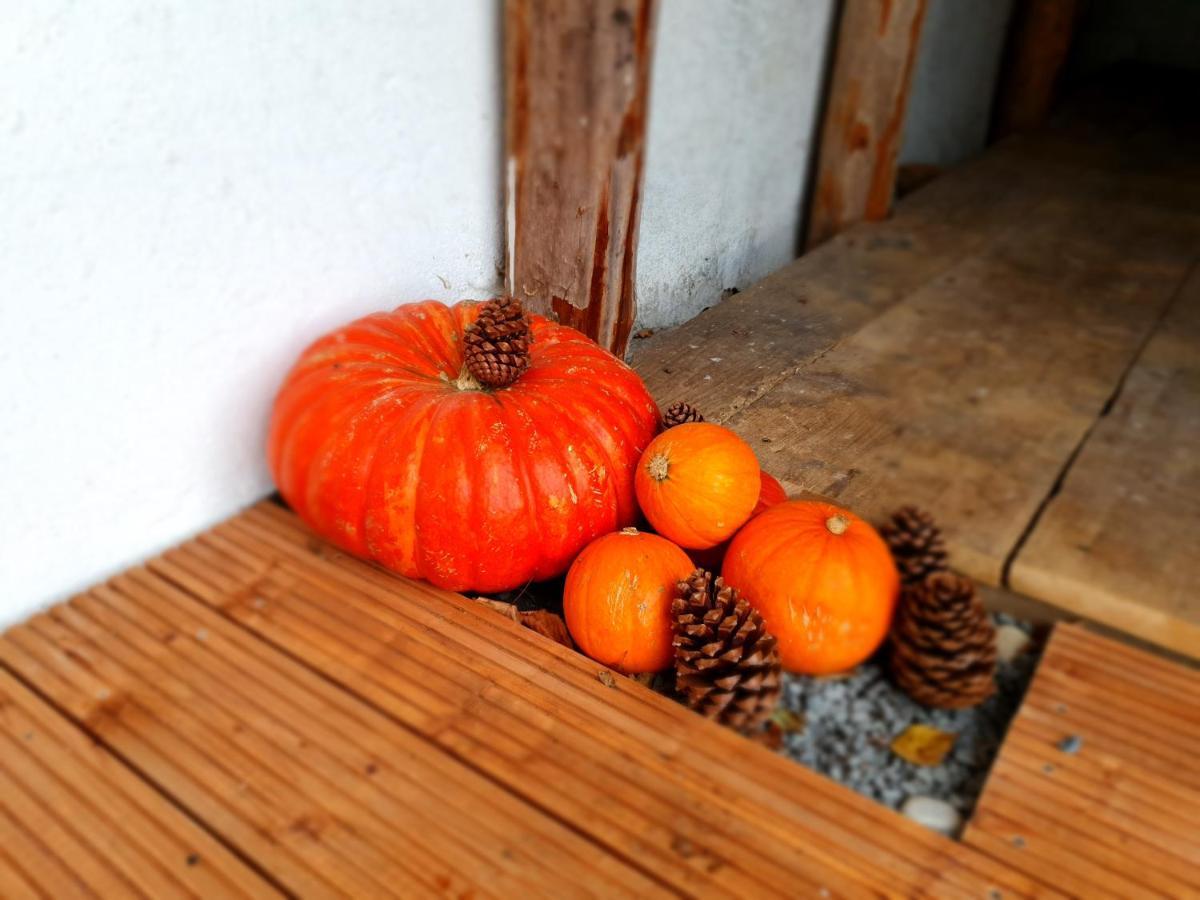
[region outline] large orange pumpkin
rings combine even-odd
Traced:
[[[828,503],[816,501],[793,501],[773,506],[749,522],[730,543],[722,573],[727,583],[738,588],[761,614],[769,630],[777,637],[783,666],[790,671],[815,675],[847,671],[871,656],[887,634],[899,590],[899,577],[887,546],[872,526],[848,511]]]
[[[680,548],[662,537],[630,528],[599,538],[584,549],[569,570],[564,589],[563,605],[566,624],[579,649],[592,658],[625,673],[657,672],[669,666],[673,661],[671,606],[675,585],[693,571],[692,562]]]
[[[635,521],[634,466],[659,425],[658,409],[636,373],[576,330],[530,315],[532,342],[528,367],[511,386],[485,390],[464,368],[464,330],[476,319],[481,304],[466,302],[450,307],[430,300],[362,318],[319,339],[305,351],[287,377],[275,401],[268,446],[269,465],[283,497],[309,526],[344,549],[401,573],[453,590],[499,591],[561,574],[589,540]]]
[[[757,502],[761,488],[760,468],[753,450],[737,434],[722,426],[705,422],[693,422],[672,427],[656,437],[646,449],[638,463],[635,481],[638,501],[648,521],[658,533],[687,549],[703,549],[715,546],[730,537],[749,517]]]

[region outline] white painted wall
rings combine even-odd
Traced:
[[[501,240],[499,4],[490,0],[208,1],[112,0],[101,8],[68,0],[10,0],[0,4],[0,239],[0,504],[0,624],[92,583],[228,515],[271,489],[261,447],[272,394],[291,360],[308,341],[340,321],[411,298],[483,296],[497,290]],[[795,251],[834,0],[662,0],[653,83],[638,274],[642,327],[677,323],[792,259]]]
[[[0,5],[0,459],[0,622],[14,619],[224,517],[270,490],[262,449],[270,400],[286,367],[306,342],[337,322],[408,298],[482,296],[495,289],[500,237],[498,9],[478,0],[360,0],[344,2],[114,0],[101,6],[61,0],[8,0]]]
[[[951,166],[980,153],[986,144],[997,79],[1014,0],[930,0],[925,21],[909,101],[899,162]]]
[[[682,322],[717,301],[725,288],[743,288],[795,257],[806,180],[820,98],[833,6],[832,0],[662,0],[652,81],[643,209],[637,261],[638,327],[658,327]]]

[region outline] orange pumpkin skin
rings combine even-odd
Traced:
[[[773,476],[762,470],[760,474],[761,482],[758,500],[751,514],[751,520],[770,507],[787,500],[787,494],[781,483]],[[726,541],[711,548],[689,551],[689,555],[698,567],[704,568],[712,572],[718,571],[721,567],[730,542]]]
[[[789,671],[812,675],[835,674],[852,668],[871,656],[887,634],[899,591],[899,577],[886,544],[871,525],[838,506],[818,501],[792,501],[774,506],[752,520],[732,541],[722,571],[726,582],[742,591],[777,639],[783,665]]]
[[[451,307],[429,300],[364,317],[319,339],[302,354],[277,394],[269,432],[268,461],[276,483],[289,505],[316,531],[352,554],[375,560],[391,570],[453,590],[500,591],[561,574],[589,540],[633,522],[638,514],[632,480],[636,461],[659,427],[659,412],[637,374],[576,330],[531,315],[531,364],[512,386],[484,391],[463,371],[463,331],[477,317],[479,304],[466,301]]]
[[[761,488],[760,468],[756,457],[749,445],[729,429],[708,422],[694,422],[673,427],[658,435],[646,449],[638,463],[635,481],[638,502],[647,520],[656,531],[686,549],[704,549],[713,547],[730,537],[749,517],[757,502]]]
[[[685,552],[665,538],[630,528],[601,537],[588,545],[571,566],[566,579],[563,602],[565,622],[576,644],[587,656],[627,674],[662,671],[673,663],[672,630],[670,609],[676,583],[686,578],[695,568]]]

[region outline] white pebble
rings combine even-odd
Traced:
[[[904,816],[928,828],[949,836],[954,836],[961,822],[961,816],[953,806],[941,800],[926,796],[910,796],[899,809]]]
[[[996,644],[998,660],[1003,663],[1010,663],[1030,645],[1030,639],[1027,633],[1020,628],[1013,625],[1000,625],[996,630]]]

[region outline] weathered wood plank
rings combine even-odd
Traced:
[[[220,896],[256,897],[279,896],[277,891],[101,746],[94,742],[5,671],[0,670],[0,835],[9,858],[0,865],[0,896],[19,896],[24,889],[53,897],[87,896],[91,891],[111,890],[116,895],[140,894],[155,897]]]
[[[1200,551],[1200,324],[1200,271],[1193,272],[1130,372],[1110,413],[1100,420],[1012,566],[1011,581],[1015,589],[1033,594],[1079,614],[1200,659]]]
[[[1024,221],[1058,179],[1010,154],[995,154],[960,168],[906,198],[891,220],[857,225],[760,282],[679,327],[636,342],[631,362],[661,405],[687,398],[713,420],[722,422],[912,292],[984,247],[1015,223]]]
[[[841,5],[829,90],[821,131],[807,231],[807,246],[814,247],[855,222],[881,220],[891,210],[904,116],[926,8],[926,0],[846,0]]]
[[[1197,232],[1194,218],[1132,205],[1117,208],[1087,192],[1048,199],[1029,218],[908,296],[727,421],[756,444],[766,469],[809,490],[843,500],[867,516],[880,517],[890,508],[910,501],[937,511],[958,568],[987,583],[999,584],[1007,560],[1079,442],[1104,407],[1120,377],[1187,270]]]
[[[655,0],[567,0],[505,0],[507,272],[507,290],[534,310],[583,331],[619,356],[624,356],[635,315],[635,268]]]
[[[1018,0],[1015,6],[993,111],[993,136],[998,137],[1035,128],[1045,121],[1058,94],[1059,76],[1068,56],[1081,8],[1080,0]]]
[[[989,852],[1021,871],[1047,876],[1057,867],[1056,883],[1087,896],[1191,896],[1200,892],[1200,843],[1197,839],[1200,719],[1174,719],[1168,735],[1182,751],[1172,760],[1152,752],[1155,739],[1141,740],[1148,732],[1162,738],[1163,709],[1184,712],[1175,696],[1160,689],[1158,675],[1194,698],[1200,693],[1200,673],[1097,635],[1077,625],[1058,624],[1025,701],[1011,727],[963,840]],[[1095,674],[1106,672],[1106,690],[1130,701],[1106,709],[1099,699]],[[1066,752],[1057,745],[1068,735],[1080,739],[1074,752]]]

